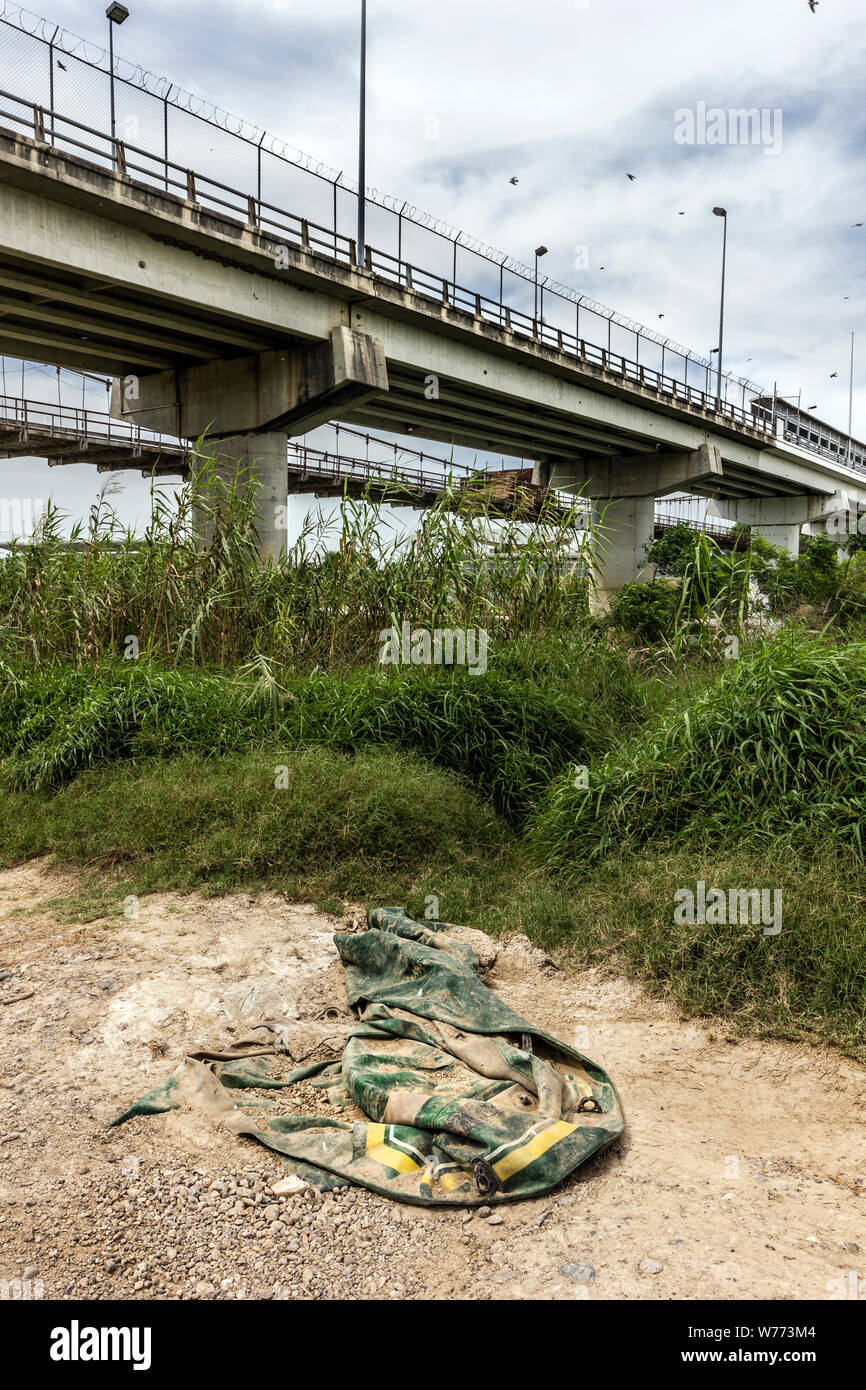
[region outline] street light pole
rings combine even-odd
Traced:
[[[117,168],[116,149],[115,89],[113,35],[114,26],[122,24],[129,16],[129,11],[126,6],[113,0],[108,6],[105,13],[109,21],[110,92],[111,155],[113,168]]]
[[[366,175],[366,0],[361,0],[360,76],[359,143],[358,176],[357,261],[360,267],[365,264],[365,199]]]
[[[713,207],[713,213],[723,219],[723,242],[721,284],[720,319],[718,350],[718,369],[716,402],[717,410],[721,410],[721,390],[723,362],[723,341],[726,253],[727,219],[726,209],[719,207]]]
[[[538,259],[548,253],[548,247],[541,245],[535,249],[534,294],[534,315],[533,322],[536,336],[538,332]]]
[[[851,336],[850,365],[849,386],[849,404],[848,425],[849,443],[852,435],[853,399],[854,359],[854,343],[855,335],[852,329]]]

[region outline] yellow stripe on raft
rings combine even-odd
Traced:
[[[545,1129],[531,1138],[527,1143],[509,1152],[500,1160],[492,1165],[494,1171],[503,1183],[538,1158],[557,1142],[575,1131],[577,1127],[564,1121],[553,1123]]]
[[[468,1178],[472,1179],[472,1173],[467,1170],[460,1169],[456,1172],[452,1171],[443,1173],[438,1180],[442,1188],[446,1193],[450,1193],[459,1187]]]
[[[421,1166],[404,1151],[385,1143],[386,1125],[372,1123],[368,1126],[366,1142],[366,1157],[375,1161],[400,1173],[408,1173],[418,1170]]]

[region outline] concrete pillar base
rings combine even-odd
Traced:
[[[611,596],[625,585],[636,580],[643,582],[650,577],[651,568],[645,560],[644,548],[654,538],[654,520],[655,500],[652,495],[614,499],[593,499],[593,524],[599,528],[593,544],[595,583],[590,594],[590,612],[604,612],[609,611]]]
[[[776,524],[761,523],[752,525],[751,529],[753,534],[759,535],[772,544],[783,549],[795,559],[799,554],[801,529],[800,523]]]
[[[282,432],[262,432],[232,436],[205,444],[202,458],[212,459],[216,476],[224,485],[230,486],[239,480],[241,488],[254,484],[256,491],[253,519],[258,539],[258,547],[261,560],[276,559],[286,548],[286,521],[288,486],[287,461],[287,436]],[[194,525],[205,541],[210,538],[210,528],[204,512],[194,512]]]

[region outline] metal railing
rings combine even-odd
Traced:
[[[48,438],[62,440],[90,442],[129,448],[131,452],[138,452],[143,447],[165,449],[185,456],[188,452],[186,446],[177,439],[145,430],[139,425],[113,417],[109,413],[83,407],[46,404],[8,395],[0,395],[0,429],[17,429],[25,440],[32,434],[35,442]]]
[[[766,433],[772,433],[772,426],[754,415],[752,410],[719,399],[709,384],[701,388],[687,385],[662,369],[655,369],[612,349],[588,342],[579,333],[579,306],[575,306],[575,331],[554,327],[543,320],[447,278],[439,276],[369,246],[366,252],[367,268],[383,278],[515,334],[622,378],[624,383],[643,389],[648,388],[669,399],[673,405],[692,405],[704,411],[710,411],[724,419]]]
[[[575,331],[557,328],[516,307],[374,247],[366,247],[366,268],[376,277],[570,357],[620,379],[624,385],[653,392],[676,407],[695,408],[736,426],[770,434],[773,428],[749,408],[718,399],[708,383],[698,388],[605,346],[594,344],[579,335],[579,306],[575,306]],[[288,210],[280,208],[195,170],[186,169],[136,146],[118,140],[61,113],[30,106],[4,89],[0,89],[0,101],[17,103],[18,113],[0,105],[0,121],[10,121],[32,133],[36,140],[47,143],[49,132],[80,153],[97,154],[111,163],[106,150],[113,150],[117,171],[129,177],[135,176],[189,202],[240,219],[272,236],[350,267],[356,264],[355,240]]]
[[[8,40],[3,46],[25,105],[37,105],[49,115],[45,138],[53,144],[62,138],[53,114],[72,95],[77,113],[90,109],[107,116],[112,95],[121,145],[148,147],[147,159],[157,183],[168,167],[183,171],[197,162],[189,150],[199,148],[205,139],[227,181],[260,206],[304,208],[297,216],[324,231],[326,239],[344,244],[351,240],[357,223],[358,190],[351,181],[263,130],[167,80],[114,56],[113,71],[106,51],[7,0],[0,0],[0,20]],[[647,368],[654,368],[653,357],[665,356],[669,375],[685,388],[698,387],[711,399],[718,372],[712,362],[563,284],[544,277],[539,283],[530,267],[400,199],[370,188],[364,190],[369,241],[400,264],[439,267],[433,274],[459,284],[458,263],[472,262],[473,272],[489,295],[495,283],[499,305],[541,297],[539,319],[549,318],[552,329],[574,327],[577,339],[606,342],[605,351]],[[721,395],[745,408],[747,395],[760,391],[754,383],[725,373],[720,382]],[[113,152],[107,142],[100,157],[111,166]],[[264,188],[280,188],[279,197],[263,194]],[[228,174],[243,171],[241,184]]]

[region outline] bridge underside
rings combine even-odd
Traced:
[[[113,412],[126,421],[191,442],[203,434],[224,466],[255,466],[264,481],[265,506],[285,495],[285,441],[327,421],[340,421],[536,461],[536,480],[591,497],[608,519],[607,559],[599,559],[606,588],[638,574],[643,544],[653,535],[653,499],[678,490],[710,497],[733,519],[746,521],[793,548],[802,523],[837,507],[840,496],[866,506],[866,487],[849,469],[778,440],[766,427],[644,381],[631,379],[488,320],[300,246],[286,246],[251,224],[245,224],[24,137],[0,131],[0,353],[114,375]],[[86,457],[98,466],[133,466],[137,459],[96,451]],[[280,548],[272,519],[262,516],[267,550]],[[30,441],[0,441],[7,456]],[[58,444],[55,462],[71,457]]]

